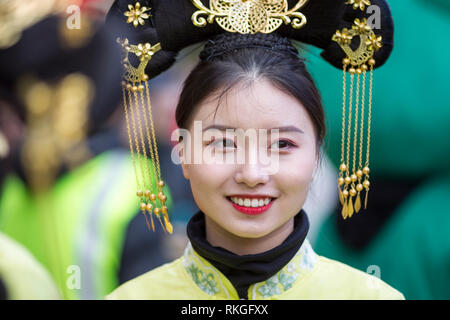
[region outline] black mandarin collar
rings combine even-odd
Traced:
[[[294,256],[298,252],[306,237],[309,227],[309,221],[303,208],[294,218],[294,230],[280,245],[268,251],[259,254],[239,255],[233,253],[221,247],[212,246],[206,239],[205,216],[202,211],[198,211],[190,220],[187,226],[187,235],[195,251],[201,256],[207,260],[227,277],[233,285],[239,294],[239,298],[248,299],[247,295],[249,286],[252,284],[264,281],[271,277],[284,267]]]

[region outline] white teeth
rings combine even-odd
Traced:
[[[271,198],[257,199],[241,198],[235,197],[231,197],[231,200],[232,202],[241,206],[250,207],[261,207],[267,205],[271,200]]]

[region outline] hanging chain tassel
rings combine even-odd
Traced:
[[[358,170],[356,171],[357,181],[356,188],[357,194],[357,198],[355,204],[355,210],[358,214],[361,208],[361,201],[360,194],[363,189],[363,184],[362,186],[361,181],[363,174],[362,167],[362,163],[363,141],[364,137],[365,103],[365,83],[366,73],[367,69],[365,65],[362,69],[362,84],[361,107],[361,115],[360,126],[359,143],[360,141],[359,148],[359,157]]]
[[[154,126],[152,115],[148,83],[149,78],[145,73],[145,69],[152,56],[162,48],[159,43],[153,46],[148,43],[135,45],[130,45],[127,38],[122,42],[119,38],[117,41],[122,47],[124,51],[124,57],[122,61],[124,69],[124,80],[122,83],[125,114],[131,156],[136,179],[137,190],[136,194],[140,201],[140,207],[141,211],[144,215],[148,229],[150,229],[150,224],[146,214],[150,215],[151,229],[155,230],[153,219],[153,214],[159,220],[163,230],[172,233],[173,228],[169,220],[168,211],[166,204],[167,198],[163,191],[165,184],[161,177],[161,173]],[[128,57],[130,52],[135,54],[141,60],[137,69],[130,64]],[[160,220],[162,214],[164,223]]]
[[[350,216],[350,210],[349,203],[351,203],[351,188],[349,192],[349,186],[351,183],[351,178],[349,175],[349,167],[350,145],[350,140],[351,124],[353,101],[352,103],[353,95],[353,90],[354,76],[351,72],[350,79],[349,109],[348,112],[348,123],[347,134],[345,134],[345,130],[346,124],[345,120],[346,118],[346,102],[345,98],[346,86],[346,68],[348,64],[344,63],[343,88],[344,93],[343,104],[343,118],[342,123],[341,164],[339,168],[340,173],[339,174],[338,184],[343,186],[342,194],[343,202],[342,216],[345,219]],[[346,149],[346,156],[345,153],[345,140],[347,140]]]
[[[340,202],[343,207],[342,211],[342,215],[345,220],[346,214],[345,206],[346,200],[344,197],[343,186],[345,182],[343,175],[346,170],[346,166],[344,163],[344,151],[345,131],[345,127],[346,105],[346,69],[347,65],[344,64],[343,73],[343,112],[342,110],[343,117],[342,122],[341,145],[341,164],[339,170],[339,176],[338,180],[339,190],[339,198]]]
[[[345,220],[361,210],[361,192],[365,189],[364,209],[367,209],[367,202],[370,185],[369,176],[370,171],[369,166],[370,138],[372,97],[373,73],[375,62],[373,58],[374,53],[381,48],[381,37],[376,35],[368,24],[366,19],[355,19],[354,24],[351,29],[337,30],[332,39],[340,45],[346,56],[343,60],[343,95],[341,149],[341,163],[339,167],[338,187],[339,191],[339,200],[342,205],[341,215]],[[366,160],[363,168],[362,164],[365,117],[365,108],[366,74],[370,67],[369,100],[368,104],[367,127]],[[350,46],[354,37],[360,37],[359,48],[353,50]],[[346,82],[348,72],[350,76],[350,88],[347,101]],[[356,85],[355,100],[353,102],[355,74],[356,76]],[[354,126],[352,135],[352,120],[354,116]],[[352,167],[350,170],[350,159],[352,159]],[[359,153],[357,148],[359,143]],[[353,148],[349,147],[353,144]]]
[[[365,201],[364,208],[366,209],[367,208],[367,204],[368,194],[370,188],[369,175],[370,171],[369,166],[369,153],[370,149],[371,127],[371,120],[372,98],[373,75],[373,69],[375,64],[375,60],[370,58],[369,62],[370,68],[370,73],[369,96],[368,119],[367,140],[366,161],[365,166],[363,169],[363,173],[365,176],[363,184],[363,186],[365,190]]]

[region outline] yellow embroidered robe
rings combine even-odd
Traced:
[[[272,299],[276,300],[299,299],[404,299],[402,294],[379,279],[339,262],[317,255],[310,246],[309,241],[305,240],[300,249],[290,262],[277,273],[265,281],[253,284],[249,288],[248,295],[249,299],[254,300]],[[171,262],[144,274],[122,285],[105,298],[108,299],[158,299],[162,300],[225,299],[235,300],[239,299],[237,292],[231,283],[220,271],[194,251],[190,243],[189,243],[183,256]]]

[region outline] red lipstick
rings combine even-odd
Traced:
[[[273,198],[268,204],[261,207],[247,207],[238,205],[231,201],[231,199],[228,199],[234,208],[242,213],[249,215],[258,215],[263,213],[269,209],[272,205],[274,200]],[[251,198],[255,198],[257,197],[253,197]],[[249,198],[251,197],[246,196]]]

